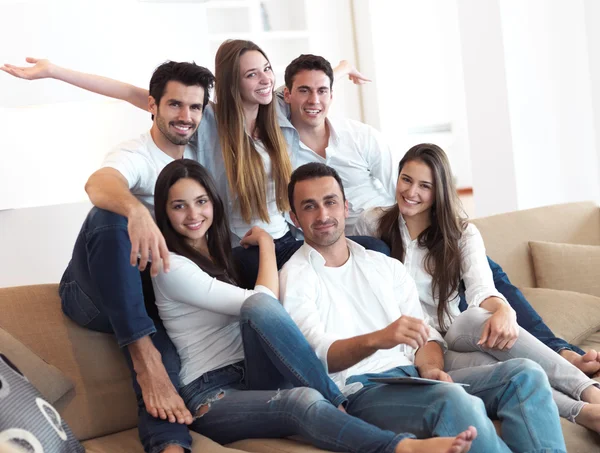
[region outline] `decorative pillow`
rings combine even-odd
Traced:
[[[569,291],[565,291],[542,288],[520,288],[524,295],[545,322],[557,336],[572,344],[579,344],[600,329],[600,297]]]
[[[60,370],[46,362],[8,332],[0,327],[0,352],[14,359],[15,364],[28,378],[31,382],[47,401],[53,404],[74,387],[73,382],[63,374]]]
[[[86,450],[74,437],[70,429],[53,406],[48,403],[26,378],[22,374],[4,355],[0,354],[0,416],[0,445],[6,444],[23,453],[82,453]]]
[[[600,297],[600,246],[564,244],[545,242],[529,242],[533,260],[534,270],[538,287],[580,292]]]

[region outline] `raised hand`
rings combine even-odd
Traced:
[[[29,63],[34,65],[32,66],[17,66],[10,64],[5,64],[0,66],[0,70],[19,78],[30,80],[40,79],[52,77],[52,71],[55,66],[47,59],[38,59],[27,56],[26,61]]]
[[[362,85],[372,81],[371,80],[358,71],[356,67],[347,60],[342,60],[334,70],[335,74],[335,77],[340,78],[347,76],[349,80],[358,85]]]
[[[247,248],[250,246],[259,246],[261,241],[268,241],[273,242],[272,237],[264,230],[260,227],[254,226],[248,231],[240,241],[240,245],[245,248]]]

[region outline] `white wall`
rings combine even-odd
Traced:
[[[394,141],[394,146],[399,159],[412,145],[423,142],[432,142],[438,144],[448,153],[459,187],[470,187],[472,183],[469,154],[469,144],[466,127],[466,112],[456,2],[444,0],[422,0],[418,2],[405,0],[354,0],[358,50],[362,69],[373,78],[374,83],[364,88],[365,121],[378,127]],[[432,134],[414,132],[416,130],[444,123],[450,124],[451,131]]]
[[[380,125],[382,131],[397,135],[398,148],[404,150],[416,141],[434,141],[447,151],[459,186],[473,186],[476,215],[481,216],[563,202],[600,199],[600,4],[593,0],[562,1],[558,0],[425,0],[417,2],[406,0],[355,0],[360,59],[374,76],[374,85],[365,89],[365,120]],[[445,134],[409,134],[411,127],[441,121],[452,123],[452,132]]]
[[[473,170],[476,214],[482,216],[518,209],[524,209],[551,204],[585,200],[600,201],[600,188],[597,139],[600,132],[593,108],[593,95],[600,87],[597,57],[591,52],[599,46],[592,33],[585,30],[598,25],[587,16],[586,5],[582,0],[569,2],[534,0],[525,2],[489,0],[484,2],[458,0],[465,86],[467,95],[467,113]],[[590,70],[595,61],[595,73]]]

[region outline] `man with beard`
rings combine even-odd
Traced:
[[[469,451],[476,453],[566,451],[558,414],[546,374],[538,364],[526,359],[514,359],[492,365],[444,372],[445,341],[435,329],[429,329],[419,299],[416,284],[401,262],[380,253],[369,251],[344,236],[345,220],[349,214],[342,181],[336,170],[321,163],[308,163],[293,171],[288,189],[292,221],[304,231],[305,243],[282,268],[280,275],[280,296],[284,306],[305,336],[333,380],[348,399],[345,409],[348,413],[380,428],[399,433],[412,433],[418,437],[452,437],[472,424],[479,432]],[[489,415],[501,421],[501,437],[497,435]],[[377,378],[405,384],[397,385],[372,381]],[[429,379],[428,385],[418,385],[418,377]],[[421,451],[434,452],[436,448],[428,447]],[[450,383],[463,382],[467,387]]]
[[[193,63],[166,62],[156,69],[150,81],[148,104],[153,120],[151,129],[139,137],[118,145],[105,158],[101,168],[88,178],[85,188],[94,206],[88,215],[77,238],[71,260],[61,280],[59,288],[64,313],[80,325],[98,331],[114,333],[132,371],[134,389],[138,398],[139,428],[140,437],[146,451],[152,453],[164,452],[173,453],[191,449],[191,438],[186,425],[192,422],[192,417],[178,393],[180,364],[176,350],[167,335],[156,311],[149,274],[156,275],[161,264],[167,272],[169,265],[166,244],[154,221],[154,187],[160,171],[173,160],[183,158],[200,159],[196,150],[188,144],[198,128],[214,77],[210,71]]]

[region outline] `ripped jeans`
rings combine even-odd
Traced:
[[[243,361],[207,373],[182,388],[180,393],[189,408],[198,414],[190,429],[202,434],[221,444],[226,444],[244,439],[255,438],[282,438],[294,435],[300,435],[314,446],[328,451],[358,453],[393,453],[401,440],[412,435],[398,435],[391,431],[381,429],[341,411],[328,401],[316,390],[306,387],[299,387],[281,390],[249,390],[244,381],[245,367]]]
[[[394,452],[398,443],[405,438],[414,436],[381,429],[341,411],[336,407],[347,400],[326,373],[325,369],[293,321],[277,300],[265,294],[255,294],[246,300],[242,308],[240,323],[245,353],[245,361],[223,367],[206,373],[180,389],[180,394],[196,419],[190,428],[222,444],[248,438],[280,438],[299,434],[315,446],[325,450],[362,453],[375,452]]]

